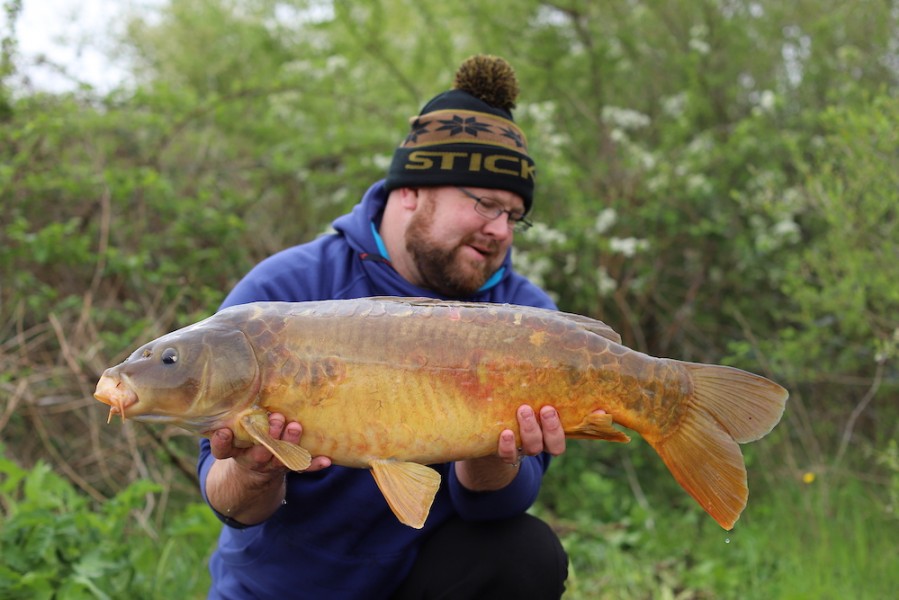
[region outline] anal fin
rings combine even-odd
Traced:
[[[623,432],[613,427],[613,416],[608,414],[597,412],[592,412],[585,417],[582,421],[573,427],[567,428],[564,430],[567,437],[574,439],[587,439],[600,440],[625,443],[630,441],[630,437]]]
[[[245,414],[241,419],[241,423],[249,435],[258,443],[264,446],[276,456],[285,466],[294,471],[304,471],[311,465],[311,454],[304,448],[298,445],[271,437],[269,433],[269,424],[266,415],[258,413]]]
[[[421,530],[426,520],[432,503],[440,485],[441,478],[439,473],[431,468],[417,463],[388,460],[376,460],[371,463],[373,477],[391,509],[402,524]]]

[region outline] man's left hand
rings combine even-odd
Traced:
[[[500,436],[497,455],[506,463],[512,465],[517,465],[523,456],[532,456],[545,452],[555,456],[565,453],[566,441],[558,413],[552,406],[542,406],[538,417],[533,408],[527,405],[523,405],[517,409],[517,417],[521,439],[520,446],[516,446],[514,431],[505,429]]]
[[[515,432],[509,428],[500,432],[497,455],[462,461],[455,463],[457,477],[463,486],[474,491],[487,491],[501,489],[510,483],[517,474],[522,456],[533,456],[546,452],[554,456],[562,454],[566,447],[565,435],[557,412],[554,407],[545,406],[540,409],[539,416],[530,405],[521,405],[517,411],[517,417],[520,435],[520,447],[516,441]]]

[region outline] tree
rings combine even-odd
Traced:
[[[891,188],[888,133],[897,81],[895,11],[884,2],[663,1],[524,0],[501,12],[490,2],[255,0],[171,0],[150,17],[132,14],[119,50],[133,61],[135,83],[101,95],[89,89],[50,95],[9,87],[14,33],[4,34],[0,98],[10,108],[0,120],[0,270],[0,329],[3,347],[0,388],[9,400],[0,422],[22,458],[45,454],[97,498],[140,476],[190,472],[192,444],[168,430],[155,439],[158,453],[148,459],[131,450],[110,460],[107,447],[138,447],[99,425],[103,416],[90,395],[99,373],[141,341],[211,314],[236,279],[263,256],[318,235],[383,173],[411,118],[433,94],[449,87],[457,64],[476,51],[502,55],[516,67],[522,91],[514,116],[528,134],[539,178],[533,231],[521,239],[515,258],[522,269],[549,290],[565,310],[603,318],[635,349],[688,360],[725,361],[779,378],[800,395],[817,394],[833,440],[843,439],[838,413],[845,390],[813,376],[822,366],[838,381],[860,381],[857,406],[878,376],[884,389],[896,380],[886,361],[877,376],[875,355],[893,356],[894,272],[871,266],[894,256],[894,213],[875,205]],[[860,420],[860,435],[894,435]],[[9,0],[4,7],[15,17],[22,3]],[[76,441],[65,437],[71,429],[90,432]]]

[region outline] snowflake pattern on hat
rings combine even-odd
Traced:
[[[515,129],[501,127],[502,136],[509,138],[515,142],[516,147],[521,148],[525,147],[524,141],[521,132]]]
[[[405,144],[415,144],[418,140],[418,136],[428,133],[428,127],[432,121],[421,121],[420,119],[416,118],[411,127],[411,131],[405,139]]]
[[[436,130],[439,131],[449,131],[450,136],[458,135],[463,133],[477,137],[479,132],[491,132],[490,125],[478,121],[477,117],[473,117],[463,118],[458,115],[454,115],[450,120],[438,120],[444,125]]]

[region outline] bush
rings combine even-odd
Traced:
[[[119,598],[160,599],[200,597],[208,587],[208,573],[201,567],[213,546],[219,523],[205,505],[189,504],[168,515],[157,502],[161,485],[137,480],[108,501],[95,505],[67,481],[55,474],[42,462],[25,471],[0,453],[0,555],[4,556],[0,569],[0,597],[11,599],[115,599]]]

